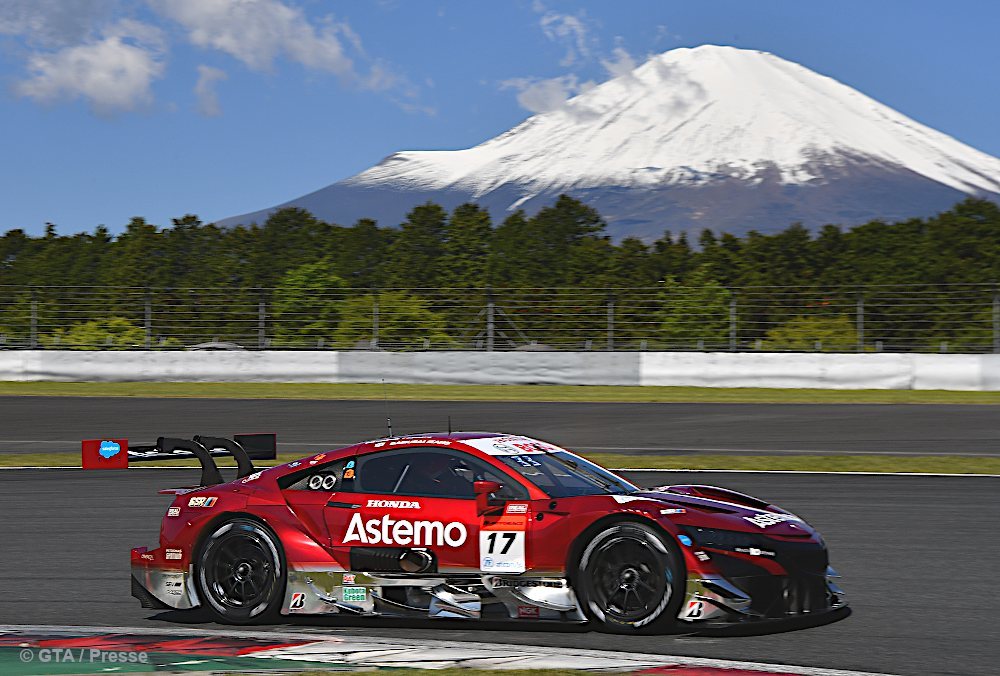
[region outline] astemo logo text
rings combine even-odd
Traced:
[[[387,514],[378,519],[363,520],[360,513],[354,513],[349,524],[347,532],[343,540],[344,544],[355,541],[365,544],[377,544],[410,546],[433,545],[441,546],[445,544],[454,547],[461,546],[467,540],[467,531],[465,526],[458,522],[443,523],[439,521],[413,521],[392,519]]]

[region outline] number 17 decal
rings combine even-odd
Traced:
[[[498,553],[503,555],[508,553],[512,545],[517,538],[517,533],[511,532],[505,532],[501,533],[493,532],[487,535],[488,547],[487,554],[491,554]],[[501,551],[497,552],[497,546],[496,539],[501,536],[504,541]]]
[[[487,531],[480,531],[479,551],[480,555],[480,570],[501,573],[521,573],[526,571],[525,550],[525,531]]]

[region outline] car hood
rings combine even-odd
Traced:
[[[660,514],[680,525],[715,528],[783,537],[800,538],[816,536],[816,531],[806,522],[792,513],[761,500],[723,489],[712,487],[671,486],[622,496],[612,496],[620,503],[639,501],[654,501],[661,505]]]

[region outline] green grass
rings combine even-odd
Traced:
[[[1000,474],[1000,457],[982,457],[951,455],[929,456],[839,455],[782,455],[778,456],[758,455],[636,455],[591,453],[584,455],[603,465],[614,468],[642,468],[672,470],[716,469],[747,470],[829,471],[838,472],[852,471],[890,473],[895,472],[974,474]],[[75,453],[49,453],[13,454],[0,454],[0,466],[79,467],[81,457]],[[132,467],[198,467],[197,461],[192,460],[137,464]],[[278,463],[288,462],[304,456],[300,452],[279,455]],[[220,458],[216,460],[220,467],[232,467],[235,463],[229,458]]]
[[[1000,404],[1000,392],[969,392],[934,390],[856,390],[607,386],[492,385],[328,384],[263,383],[152,383],[0,382],[0,395],[35,396],[81,396],[281,399],[380,400],[384,397],[394,401],[411,400],[616,402],[765,403],[929,403],[952,404]]]

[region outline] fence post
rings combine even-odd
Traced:
[[[857,341],[856,350],[861,353],[864,349],[865,339],[864,316],[864,299],[863,292],[859,292],[857,297],[856,310],[856,321]]]
[[[615,337],[614,333],[615,325],[615,296],[609,289],[607,301],[607,349],[609,352],[614,351],[614,345]]]
[[[36,291],[33,287],[31,293],[30,326],[30,340],[29,345],[31,349],[37,349],[38,343],[38,319]]]
[[[266,303],[263,294],[261,294],[258,304],[258,349],[264,350],[266,346]]]
[[[495,327],[495,304],[491,286],[487,287],[486,294],[487,305],[486,308],[486,350],[490,352],[494,351]]]
[[[377,289],[373,287],[372,291],[373,299],[372,324],[372,337],[370,345],[370,350],[377,350],[379,345],[379,299]]]
[[[995,291],[993,296],[992,305],[992,325],[993,353],[1000,353],[1000,292]]]
[[[733,292],[730,299],[729,316],[729,349],[733,352],[737,351],[738,343],[738,314],[737,297],[735,292]]]
[[[144,315],[145,341],[145,347],[147,350],[151,348],[152,342],[152,322],[151,299],[151,295],[147,292],[144,302]]]

